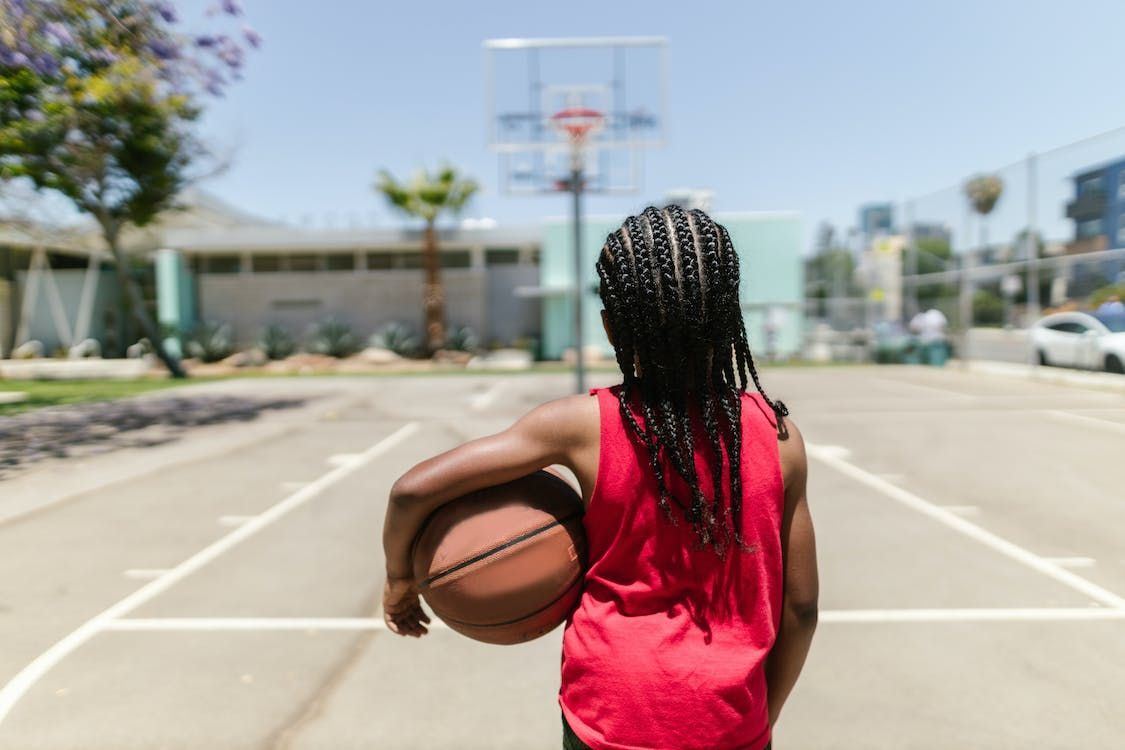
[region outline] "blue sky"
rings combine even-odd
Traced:
[[[230,170],[205,184],[207,189],[249,211],[290,222],[392,224],[399,221],[369,188],[379,167],[401,174],[448,159],[479,179],[485,188],[465,214],[521,223],[566,212],[564,196],[512,197],[497,192],[497,158],[485,148],[482,39],[518,36],[663,35],[670,40],[668,145],[646,155],[644,190],[630,197],[589,197],[590,212],[623,213],[659,199],[669,187],[705,187],[716,191],[715,210],[798,210],[809,234],[821,218],[847,226],[860,202],[922,195],[1024,156],[1125,124],[1125,92],[1114,74],[1125,43],[1125,5],[1118,0],[985,0],[810,2],[486,2],[385,3],[356,0],[245,0],[247,20],[264,38],[263,48],[252,54],[244,80],[209,106],[202,128],[215,149],[234,155]],[[1113,154],[1074,155],[1059,175]],[[1050,189],[1065,190],[1062,176],[1052,176]]]

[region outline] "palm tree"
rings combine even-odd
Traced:
[[[964,192],[974,213],[980,216],[980,234],[981,240],[980,253],[987,249],[987,218],[998,202],[1003,192],[1003,182],[998,175],[979,174],[967,180],[964,186]],[[968,250],[964,259],[961,282],[960,307],[961,321],[966,337],[972,324],[973,313],[972,284],[970,276],[973,256],[972,251]],[[963,351],[962,358],[967,360],[967,351]]]
[[[421,169],[406,183],[400,182],[386,170],[381,170],[375,189],[384,195],[393,208],[410,217],[423,219],[425,226],[422,257],[425,279],[423,297],[426,351],[431,355],[443,347],[445,342],[444,305],[444,294],[441,282],[436,223],[441,214],[458,214],[480,187],[475,180],[460,175],[454,167],[446,165],[434,173]]]
[[[993,175],[982,175],[973,176],[965,183],[964,190],[974,212],[981,217],[981,250],[985,249],[987,242],[987,233],[986,218],[992,211],[1003,193],[1003,183],[1000,177]]]

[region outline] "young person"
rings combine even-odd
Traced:
[[[765,395],[750,352],[739,300],[739,262],[728,232],[703,212],[670,206],[630,217],[607,239],[597,262],[604,324],[622,374],[622,384],[552,401],[533,410],[504,432],[471,442],[417,465],[400,478],[391,491],[384,533],[388,569],[383,611],[391,631],[417,637],[427,632],[410,565],[410,544],[427,516],[442,504],[471,491],[510,481],[555,463],[570,467],[582,488],[589,553],[582,597],[564,632],[560,697],[565,749],[759,750],[770,747],[772,728],[804,664],[816,625],[818,586],[813,528],[806,499],[806,459],[801,436],[783,404]]]

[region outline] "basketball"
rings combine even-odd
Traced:
[[[414,575],[422,595],[433,612],[453,630],[476,640],[492,644],[517,644],[542,636],[562,623],[579,600],[586,553],[582,499],[563,478],[543,470],[509,483],[475,492],[445,504],[429,518],[415,541],[413,556]]]

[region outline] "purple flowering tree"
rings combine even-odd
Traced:
[[[39,190],[58,192],[95,220],[113,257],[124,296],[123,303],[173,377],[185,376],[181,363],[168,353],[153,319],[146,311],[140,289],[121,244],[122,231],[151,223],[160,213],[174,209],[177,196],[194,178],[207,153],[193,132],[205,96],[220,96],[228,85],[240,77],[246,50],[261,44],[256,32],[244,26],[234,31],[185,32],[173,3],[150,0],[0,0],[0,179],[25,178]],[[207,26],[214,28],[237,25],[243,12],[237,0],[223,0],[208,12]]]

